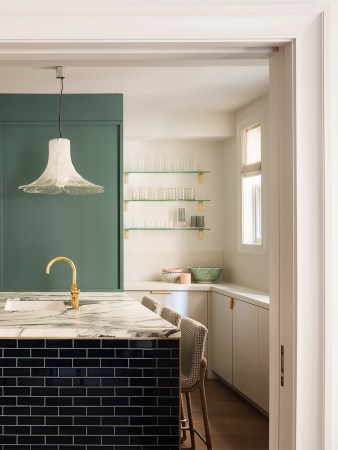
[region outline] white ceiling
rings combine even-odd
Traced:
[[[236,60],[210,65],[169,66],[151,67],[148,62],[146,66],[110,67],[82,67],[69,65],[65,67],[64,93],[123,93],[124,97],[125,113],[129,111],[156,110],[160,113],[173,112],[178,111],[187,113],[198,110],[205,113],[215,113],[234,112],[246,104],[260,97],[268,92],[268,81],[269,75],[267,58],[259,60]],[[55,77],[54,64],[47,66],[12,66],[0,68],[0,89],[2,93],[58,93],[60,88],[59,82]]]

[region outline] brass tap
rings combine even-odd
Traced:
[[[50,260],[46,267],[46,274],[49,274],[51,266],[57,261],[62,260],[63,260],[69,264],[72,269],[72,273],[71,294],[70,301],[72,309],[79,309],[79,299],[80,289],[77,288],[76,279],[76,267],[74,263],[71,259],[68,258],[63,256],[59,256],[54,258]]]

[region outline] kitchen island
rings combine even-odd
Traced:
[[[1,379],[0,392],[0,450],[121,450],[126,449],[141,450],[151,448],[159,450],[179,450],[179,398],[180,368],[179,355],[180,333],[178,329],[147,309],[125,294],[113,293],[80,294],[80,310],[50,311],[43,310],[6,312],[4,306],[7,298],[33,296],[32,293],[2,293],[0,297],[0,370]],[[69,294],[48,294],[49,299],[68,298]],[[36,296],[46,296],[40,293]]]

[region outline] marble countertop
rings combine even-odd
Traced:
[[[266,292],[222,281],[210,284],[206,283],[193,283],[189,284],[169,283],[162,281],[125,281],[124,288],[127,292],[128,290],[132,296],[132,291],[194,291],[215,292],[242,300],[263,308],[269,309],[270,299],[269,294]]]
[[[80,310],[74,310],[69,305],[69,293],[47,293],[1,292],[0,297],[0,338],[99,338],[152,338],[158,338],[179,337],[180,333],[177,328],[124,293],[80,293]],[[50,300],[56,300],[63,299],[67,306],[67,311],[15,311],[10,312],[3,309],[8,298],[18,298],[27,296],[32,297],[46,297]]]

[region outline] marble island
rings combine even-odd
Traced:
[[[64,337],[74,338],[79,337],[117,337],[121,338],[152,337],[170,337],[180,333],[178,329],[134,300],[125,293],[107,293],[93,294],[83,293],[80,297],[80,310],[74,310],[69,305],[69,294],[61,293],[1,293],[0,298],[0,337]],[[20,298],[41,298],[41,308],[33,311],[5,311],[4,307],[7,299],[18,299]],[[44,311],[43,306],[44,300],[62,300],[68,305],[66,311]]]
[[[180,418],[180,331],[124,293],[101,293],[91,294],[81,293],[79,311],[67,307],[67,311],[4,311],[6,299],[34,295],[31,293],[2,293],[0,297],[0,450],[144,450],[148,449],[179,450]],[[69,294],[49,294],[48,298],[64,298],[68,306]]]

